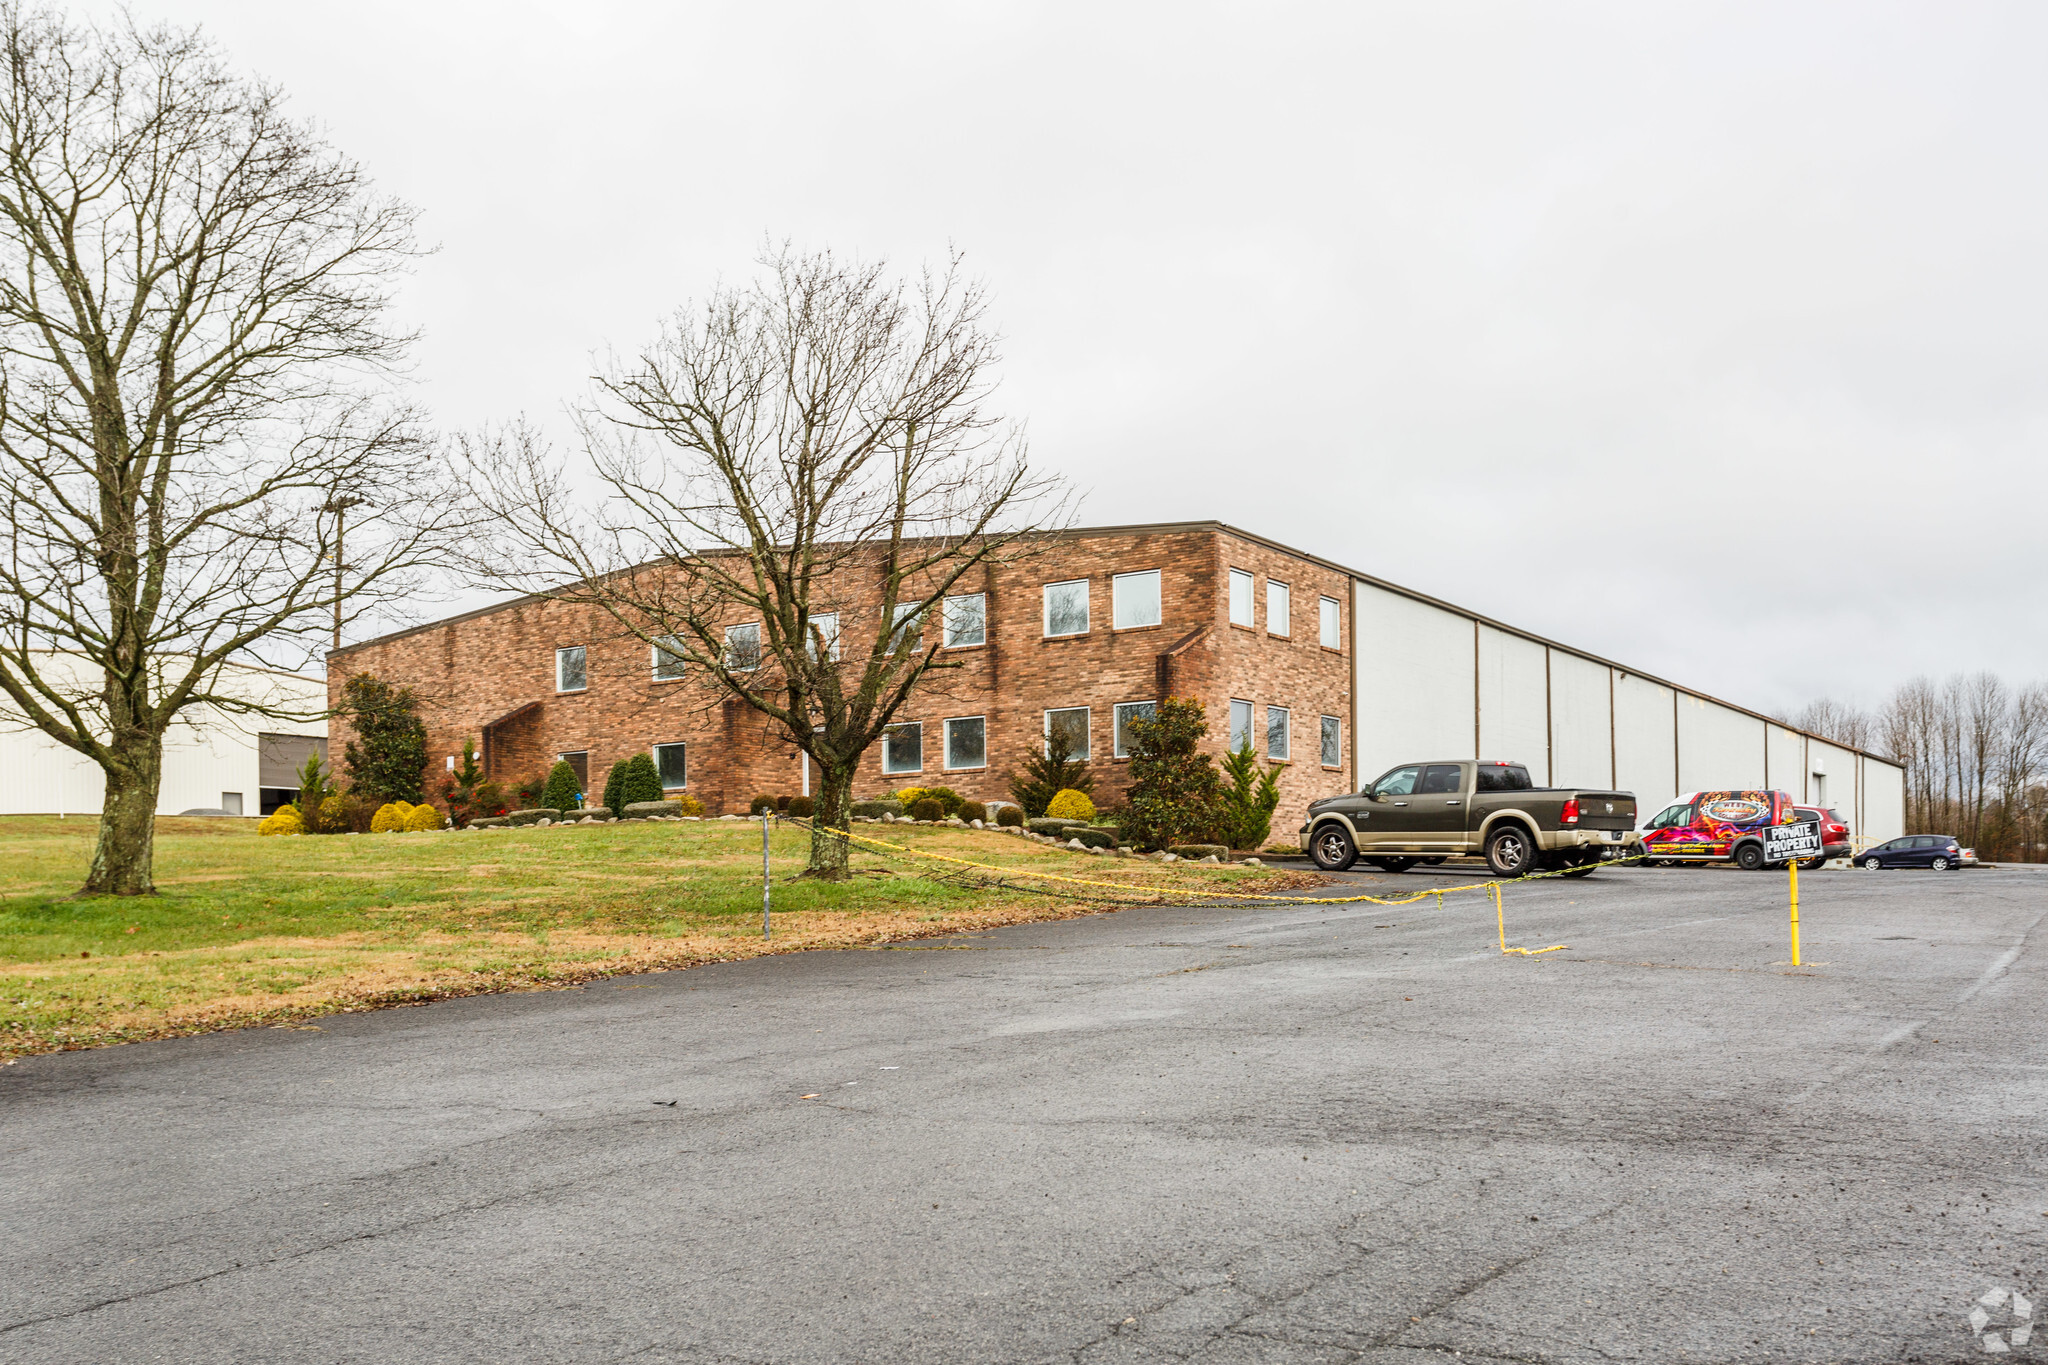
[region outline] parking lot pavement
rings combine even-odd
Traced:
[[[323,1020],[318,1030],[263,1030],[26,1060],[0,1071],[0,1359],[11,1361],[1411,1361],[1439,1351],[1481,1361],[1948,1361],[1982,1353],[1966,1313],[1994,1288],[2048,1295],[2048,1046],[2039,940],[2048,880],[2024,873],[1821,873],[1801,878],[1806,968],[1787,969],[1783,877],[1675,868],[1511,887],[1505,901],[1510,941],[1570,950],[1530,959],[1499,956],[1490,905],[1471,893],[1407,906],[1151,909],[871,951],[812,954]],[[2011,1331],[2011,1296],[1986,1309],[1985,1331]]]

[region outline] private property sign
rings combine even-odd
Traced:
[[[1804,821],[1787,824],[1768,826],[1764,830],[1766,862],[1777,863],[1820,857],[1824,849],[1818,821]]]

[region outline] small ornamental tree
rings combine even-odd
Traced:
[[[566,811],[578,808],[582,785],[573,768],[566,760],[558,760],[551,770],[541,796],[541,803],[543,807]]]
[[[417,698],[410,687],[394,687],[367,673],[353,675],[344,686],[339,711],[356,733],[346,744],[344,760],[353,787],[384,803],[403,801],[414,805],[423,799],[423,777],[427,760],[425,727],[418,714]]]
[[[610,810],[615,817],[621,814],[624,802],[623,794],[626,778],[627,761],[620,761],[612,764],[608,773],[603,792],[601,804]]]
[[[486,785],[484,772],[478,760],[474,738],[465,738],[458,766],[441,779],[440,789],[451,822],[459,827],[466,827],[473,818],[498,814],[497,810],[482,808],[496,800],[495,793],[487,803],[482,794]]]
[[[316,748],[311,748],[309,742],[309,751],[305,762],[297,770],[299,793],[294,803],[298,807],[305,833],[336,832],[323,823],[321,817],[325,801],[335,793],[330,774]]]
[[[1064,789],[1092,795],[1093,778],[1086,761],[1071,758],[1070,739],[1056,726],[1046,737],[1045,752],[1026,756],[1023,773],[1012,778],[1010,788],[1012,798],[1023,808],[1027,818],[1044,817],[1052,800]]]
[[[1276,777],[1272,767],[1259,767],[1248,740],[1226,756],[1223,762],[1222,810],[1224,839],[1232,849],[1256,850],[1262,847],[1270,833],[1272,816],[1279,802]]]
[[[627,762],[621,795],[623,805],[662,800],[664,795],[660,777],[649,755],[643,752],[634,754]]]
[[[1129,803],[1121,826],[1125,836],[1140,847],[1157,848],[1174,843],[1211,842],[1221,824],[1221,783],[1210,756],[1199,749],[1209,727],[1200,702],[1189,699],[1163,699],[1152,716],[1127,721],[1127,740],[1131,751]]]

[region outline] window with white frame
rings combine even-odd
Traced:
[[[944,766],[948,769],[966,769],[986,767],[985,717],[950,718],[945,721],[945,749]]]
[[[1325,715],[1320,718],[1320,760],[1323,767],[1342,767],[1342,724],[1339,718]]]
[[[905,723],[890,726],[885,733],[883,741],[883,770],[885,774],[915,773],[922,770],[921,723]]]
[[[1291,636],[1290,588],[1288,584],[1274,580],[1267,579],[1267,631],[1271,636]]]
[[[1113,756],[1120,759],[1129,758],[1131,750],[1131,742],[1127,728],[1132,720],[1153,718],[1156,713],[1156,704],[1150,701],[1116,704],[1113,713]]]
[[[1322,647],[1333,649],[1342,649],[1341,604],[1337,599],[1325,596],[1319,599],[1319,642]]]
[[[672,681],[684,678],[686,662],[680,638],[675,636],[658,637],[652,647],[652,676],[655,681]]]
[[[558,692],[573,692],[585,690],[587,686],[586,651],[585,646],[562,647],[556,650],[556,683]]]
[[[725,634],[725,667],[731,671],[746,671],[758,668],[761,662],[761,628],[758,622],[728,627]]]
[[[977,593],[945,597],[943,607],[944,645],[948,649],[980,646],[986,643],[986,595]]]
[[[1157,626],[1162,622],[1161,592],[1161,575],[1158,570],[1118,574],[1113,576],[1113,629],[1126,629]]]
[[[1090,630],[1089,609],[1089,581],[1084,579],[1045,585],[1044,590],[1044,635],[1048,637],[1084,634]]]
[[[1243,748],[1251,747],[1253,743],[1254,708],[1252,702],[1232,698],[1230,705],[1229,749],[1233,752]]]
[[[1288,761],[1290,757],[1290,712],[1287,708],[1269,705],[1266,708],[1266,756],[1269,761]]]
[[[1231,624],[1249,627],[1254,626],[1255,579],[1253,573],[1233,568],[1229,574],[1229,620]]]
[[[664,790],[684,789],[687,785],[687,746],[683,742],[652,745],[652,758]]]
[[[808,619],[809,637],[807,641],[807,647],[813,660],[825,659],[835,662],[840,659],[840,615],[836,612],[811,614]]]
[[[1083,761],[1090,759],[1090,709],[1085,707],[1047,710],[1044,714],[1045,735],[1050,753],[1053,736],[1057,735],[1065,739],[1068,758]]]
[[[921,607],[921,603],[897,603],[894,609],[894,621],[889,641],[889,652],[893,653],[904,646],[912,653],[920,652],[923,648]]]

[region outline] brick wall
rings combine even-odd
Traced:
[[[987,594],[985,644],[940,652],[940,662],[896,719],[922,726],[923,766],[916,772],[884,773],[883,745],[869,751],[854,787],[857,799],[878,796],[908,785],[947,785],[976,800],[1007,798],[1009,778],[1043,738],[1047,710],[1085,707],[1098,802],[1122,799],[1127,765],[1112,755],[1115,705],[1185,695],[1202,701],[1211,720],[1210,750],[1224,753],[1232,697],[1255,704],[1255,751],[1265,757],[1267,706],[1290,710],[1291,752],[1281,774],[1275,837],[1291,836],[1311,800],[1349,786],[1349,592],[1345,576],[1262,544],[1199,526],[1073,533],[1021,564],[981,569],[954,590]],[[689,790],[715,812],[741,810],[754,793],[796,793],[802,786],[802,757],[764,718],[692,679],[655,681],[648,648],[585,608],[526,600],[343,650],[329,660],[331,701],[348,675],[363,671],[416,688],[429,734],[430,779],[487,723],[530,703],[539,704],[490,734],[491,775],[502,780],[544,773],[558,752],[585,750],[594,795],[612,764],[660,743],[688,744]],[[1160,623],[1119,628],[1114,615],[1114,576],[1155,570],[1160,574]],[[1088,584],[1087,632],[1048,639],[1043,619],[1045,585],[1080,580]],[[946,768],[946,720],[983,717],[987,761],[972,768]],[[839,606],[845,651],[863,651],[877,630],[877,599],[856,589]],[[1229,568],[1255,573],[1255,617],[1252,629],[1229,624]],[[586,648],[586,690],[560,694],[555,688],[555,650],[572,644]],[[1343,603],[1343,648],[1326,651],[1317,640],[1317,599],[1324,594]],[[1265,609],[1268,579],[1290,584],[1291,634],[1274,634]],[[1336,769],[1320,764],[1318,717],[1341,717],[1346,729]]]

